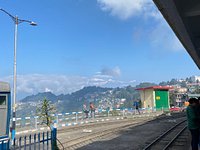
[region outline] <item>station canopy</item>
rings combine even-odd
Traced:
[[[153,0],[156,5],[168,23],[187,51],[194,61],[200,70],[200,0]]]

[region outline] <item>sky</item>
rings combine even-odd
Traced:
[[[187,52],[181,44],[154,4],[151,0],[41,0],[19,0],[15,1],[9,0],[0,0],[0,7],[7,11],[11,14],[20,18],[36,22],[38,26],[32,26],[24,22],[18,25],[17,52],[17,99],[40,92],[46,92],[50,91],[57,95],[62,93],[67,94],[78,90],[86,86],[119,87],[130,85],[134,86],[142,82],[152,82],[157,83],[170,80],[173,78],[178,79],[189,77],[195,75],[199,75],[199,70]],[[0,81],[6,81],[10,83],[12,88],[13,78],[14,40],[14,22],[8,15],[1,11],[0,16]]]

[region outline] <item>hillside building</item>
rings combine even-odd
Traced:
[[[192,76],[191,78],[192,82],[200,82],[200,76]]]
[[[188,89],[186,88],[174,88],[171,92],[173,93],[174,97],[172,100],[172,103],[173,105],[181,107],[185,105],[184,104],[187,99],[187,95]]]

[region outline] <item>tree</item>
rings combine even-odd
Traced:
[[[169,97],[170,105],[176,105],[176,98],[177,92],[175,91],[171,92],[169,92]]]
[[[42,102],[41,106],[37,107],[37,114],[42,121],[42,124],[44,124],[50,128],[52,132],[53,130],[53,128],[52,130],[51,125],[53,122],[54,118],[51,114],[55,113],[55,109],[56,110],[54,106],[55,105],[50,104],[50,101],[45,98],[44,99]],[[57,145],[57,139],[55,134],[55,139],[51,142],[53,142],[52,145],[54,148],[54,150],[59,150],[58,146]]]
[[[45,98],[43,99],[45,100],[43,100],[41,105],[38,107],[37,108],[37,112],[36,110],[38,117],[39,115],[39,119],[42,120],[42,124],[44,124],[51,128],[51,124],[53,123],[54,117],[50,115],[56,112],[54,111],[56,110],[54,106],[51,104],[50,105],[50,101]]]
[[[178,82],[177,79],[170,79],[172,80],[168,83],[171,85],[175,85],[179,83]]]
[[[141,88],[153,86],[156,86],[158,84],[147,82],[143,82],[143,83],[138,84],[140,85],[136,85],[136,88]]]
[[[167,82],[163,81],[159,83],[160,86],[164,86],[168,85]]]
[[[199,83],[200,82],[197,78],[196,83]]]

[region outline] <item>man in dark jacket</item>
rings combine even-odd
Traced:
[[[190,98],[188,102],[189,102],[189,105],[186,110],[188,125],[188,129],[190,130],[192,138],[191,144],[192,148],[192,150],[198,150],[199,136],[199,126],[197,122],[198,118],[197,114],[196,113],[196,109],[198,104],[198,100],[195,98]]]

